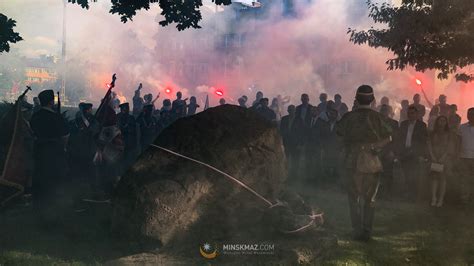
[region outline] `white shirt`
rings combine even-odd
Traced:
[[[410,148],[412,144],[412,137],[414,130],[414,126],[415,128],[416,121],[412,121],[414,122],[409,122],[408,129],[407,128],[407,133],[405,145],[406,148]]]
[[[460,126],[459,132],[462,140],[461,143],[461,158],[467,158],[474,159],[474,126],[470,125],[469,123],[465,123]]]

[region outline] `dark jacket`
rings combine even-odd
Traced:
[[[290,126],[290,117],[291,116],[287,115],[282,117],[280,125],[280,131],[285,149],[286,152],[292,152],[296,150],[297,141],[298,139],[295,130],[296,115],[294,118]]]
[[[311,130],[311,121],[312,117],[311,114],[311,110],[313,107],[312,105],[308,104],[306,112],[304,119],[301,118],[302,109],[303,109],[302,105],[300,105],[296,107],[295,118],[295,126],[294,126],[296,133],[298,136],[298,144],[300,145],[304,145],[308,144],[310,140]]]
[[[406,120],[401,123],[396,139],[396,153],[401,159],[409,157],[427,156],[427,144],[428,136],[427,127],[425,123],[419,120],[416,120],[413,132],[411,143],[411,147],[407,148],[406,145],[406,140],[408,132],[408,128],[410,121]]]

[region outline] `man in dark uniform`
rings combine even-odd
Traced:
[[[45,209],[52,207],[58,195],[59,186],[65,176],[66,164],[65,148],[68,140],[69,132],[66,122],[60,114],[53,110],[54,102],[54,94],[53,90],[46,90],[41,92],[38,96],[42,108],[32,115],[30,125],[35,137],[34,149],[35,169],[35,173],[33,179],[33,195],[34,205],[42,214]]]
[[[124,171],[132,163],[136,156],[137,140],[137,125],[134,117],[130,114],[130,110],[129,103],[124,103],[119,106],[120,108],[120,113],[117,115],[118,125],[121,132],[124,144],[124,162],[122,165]]]
[[[337,135],[342,136],[346,151],[345,165],[347,178],[349,206],[354,239],[360,241],[368,241],[371,236],[375,207],[375,198],[377,193],[379,182],[379,175],[382,170],[380,160],[374,154],[390,141],[391,128],[386,123],[382,115],[370,108],[371,104],[374,100],[373,89],[367,85],[362,85],[357,90],[356,98],[358,105],[357,109],[345,114],[336,126]]]
[[[69,152],[71,169],[73,174],[74,174],[79,178],[89,178],[93,176],[94,172],[94,167],[92,161],[96,151],[95,136],[99,131],[99,126],[92,112],[93,105],[90,103],[79,103],[79,110],[76,114],[75,119],[70,122],[71,135],[69,139],[68,152]]]

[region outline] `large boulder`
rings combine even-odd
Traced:
[[[268,204],[223,175],[192,161],[177,156],[152,146],[150,146],[120,180],[113,201],[113,212],[112,223],[113,231],[125,236],[156,241],[164,245],[185,239],[197,244],[208,239],[229,239],[243,233],[258,233],[269,226],[263,223]],[[196,115],[180,119],[162,132],[154,144],[211,165],[240,180],[270,201],[274,202],[280,194],[287,174],[286,161],[280,136],[276,127],[270,122],[265,120],[253,111],[236,106],[226,105],[209,109]]]

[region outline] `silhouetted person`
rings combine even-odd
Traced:
[[[239,102],[239,106],[245,108],[247,108],[247,101],[242,97],[240,97],[238,101]]]
[[[426,124],[418,119],[417,109],[414,106],[409,107],[407,112],[408,120],[403,121],[400,126],[397,143],[397,156],[400,160],[403,172],[405,178],[404,189],[408,195],[407,196],[414,201],[418,196],[422,196],[419,193],[421,188],[420,185],[423,181],[422,164],[427,154],[427,138],[428,136]]]
[[[313,106],[309,104],[309,98],[308,94],[302,94],[301,97],[301,101],[302,103],[296,107],[296,116],[299,121],[298,122],[299,130],[307,130],[310,126],[311,119],[311,115],[310,113]]]
[[[245,98],[241,97],[238,99],[239,106],[245,108],[247,108],[246,103],[246,102]]]
[[[358,105],[357,109],[346,114],[337,124],[337,134],[343,138],[346,153],[345,158],[346,174],[348,178],[348,195],[353,234],[354,240],[368,241],[371,237],[375,207],[375,200],[379,184],[379,176],[382,169],[378,167],[376,153],[386,145],[390,140],[390,127],[386,124],[385,119],[381,114],[371,109],[371,104],[374,100],[373,89],[367,85],[362,85],[357,89],[356,98]]]
[[[39,93],[38,97],[42,108],[33,115],[30,122],[31,128],[35,137],[34,150],[35,170],[33,180],[33,203],[35,208],[41,216],[46,215],[43,211],[54,206],[58,199],[59,191],[59,185],[64,181],[67,163],[66,159],[65,150],[69,133],[68,127],[62,115],[53,110],[54,102],[54,92],[51,90],[46,90]]]
[[[450,110],[450,106],[451,105],[447,104],[447,99],[446,95],[442,95],[444,94],[440,95],[438,99],[439,99],[439,103],[434,106],[433,108],[437,108],[439,110],[439,114],[437,115],[442,116],[440,115],[448,117],[449,115]]]
[[[143,109],[144,104],[144,100],[141,96],[141,85],[136,91],[135,89],[133,100],[133,114],[134,116],[138,116],[141,112]]]
[[[118,125],[122,135],[124,144],[124,163],[121,169],[126,170],[129,165],[133,162],[137,155],[137,126],[135,118],[130,113],[129,103],[124,103],[119,106],[120,108],[120,113],[117,115]]]
[[[257,109],[256,110],[258,114],[259,114],[267,120],[270,121],[275,122],[276,116],[273,110],[269,108],[268,103],[269,105],[269,101],[268,98],[262,98],[260,101],[259,108]]]
[[[160,111],[160,117],[158,122],[159,126],[159,131],[163,130],[165,128],[171,124],[175,119],[175,115],[172,110],[172,104],[170,100],[169,99],[165,99],[164,101],[163,99],[163,105]]]
[[[426,113],[426,107],[420,103],[421,101],[421,97],[419,93],[415,94],[413,98],[413,102],[412,106],[414,106],[417,110],[418,115],[418,119],[422,121],[424,120],[424,117]]]
[[[409,101],[407,100],[402,100],[401,103],[401,107],[399,121],[400,124],[408,119],[408,114],[407,116],[409,105]]]
[[[318,107],[318,110],[322,113],[326,111],[327,102],[328,98],[328,95],[325,93],[321,93],[319,97],[320,102],[317,107]]]
[[[224,98],[220,98],[219,101],[219,105],[225,105],[226,103],[225,99]]]
[[[381,182],[381,195],[386,197],[391,198],[393,190],[393,175],[395,155],[395,149],[396,149],[394,140],[397,136],[399,128],[399,123],[395,120],[390,117],[391,109],[386,105],[382,105],[380,108],[380,112],[382,116],[386,119],[386,123],[390,126],[392,133],[392,141],[383,148],[380,156],[382,161],[383,169],[382,177]]]
[[[394,113],[392,106],[390,104],[389,98],[385,96],[381,98],[380,104],[377,109],[380,113],[380,107],[384,105],[388,107],[389,111],[389,117],[393,119]]]
[[[342,103],[342,98],[340,94],[336,94],[334,97],[334,103],[335,103],[334,107],[337,112],[338,112],[338,119],[342,118],[344,115],[344,114],[348,112],[348,107],[343,101]]]
[[[451,131],[454,132],[458,132],[459,128],[461,124],[461,118],[457,113],[457,105],[455,104],[451,104],[450,106],[450,110],[448,118],[448,125]]]
[[[188,110],[187,115],[192,115],[196,114],[196,109],[200,107],[197,103],[196,97],[195,96],[191,96],[193,97],[190,97],[190,102],[187,107],[188,107]]]
[[[474,108],[469,108],[467,114],[468,122],[463,124],[460,126],[459,135],[461,136],[460,155],[459,169],[461,176],[460,180],[461,192],[461,199],[464,204],[468,204],[472,200],[472,196],[474,189]]]
[[[296,117],[295,113],[297,108],[293,105],[289,105],[287,111],[288,111],[288,115],[282,117],[280,125],[280,133],[281,133],[286,156],[288,161],[288,169],[290,178],[293,178],[296,173],[295,169],[296,165],[295,166],[295,161],[297,157],[297,148],[296,150],[298,136],[297,135],[294,127],[295,125]]]
[[[254,108],[258,108],[258,106],[260,103],[260,101],[263,97],[263,93],[260,91],[259,90],[256,94],[256,98],[254,102],[252,103],[252,107]]]
[[[312,106],[309,111],[310,118],[310,122],[306,134],[306,143],[303,150],[305,159],[304,162],[305,164],[303,168],[306,171],[305,176],[308,182],[318,185],[320,184],[321,170],[321,145],[319,137],[316,133],[317,127],[316,129],[318,118],[319,120],[320,112],[318,107]]]
[[[172,103],[172,112],[173,110],[175,117],[176,115],[176,119],[179,118],[183,117],[187,115],[187,106],[186,102],[187,98],[186,99],[182,99],[182,94],[181,92],[177,92],[176,96],[177,98]]]
[[[153,115],[153,105],[144,105],[143,111],[140,115],[137,120],[139,124],[140,128],[140,135],[141,133],[140,139],[142,152],[145,151],[148,146],[154,141],[158,134],[159,128],[157,119]]]
[[[276,116],[275,120],[278,124],[280,122],[281,118],[281,114],[280,109],[279,102],[277,98],[273,98],[272,101],[270,108],[275,114]]]
[[[92,109],[93,105],[90,103],[79,103],[79,110],[76,114],[75,119],[71,121],[70,126],[71,136],[70,134],[68,150],[71,163],[72,173],[77,175],[80,178],[92,178],[94,174],[93,158],[97,149],[95,141],[95,137],[98,133],[100,129],[97,121],[92,113]]]
[[[340,163],[342,158],[341,156],[343,148],[339,137],[336,132],[336,123],[338,119],[338,114],[334,102],[328,100],[326,111],[324,115],[320,115],[314,127],[315,129],[313,136],[315,136],[320,144],[320,167],[322,171],[321,180],[322,185],[335,184],[340,180],[338,180],[340,172],[339,170],[342,165]]]

